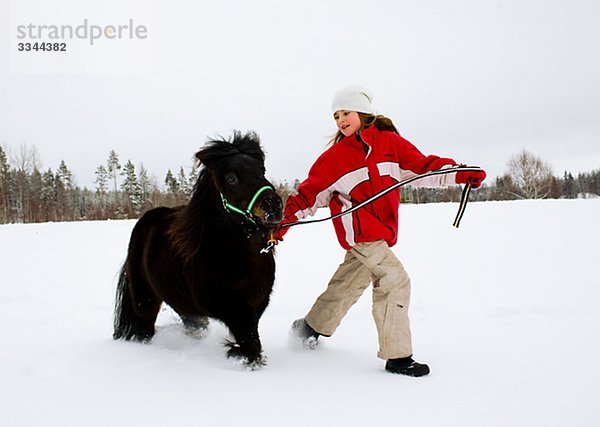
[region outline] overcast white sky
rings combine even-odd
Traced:
[[[504,172],[508,158],[525,148],[550,163],[556,174],[600,169],[600,2],[579,0],[396,1],[176,1],[111,0],[106,2],[35,0],[0,0],[0,145],[16,153],[20,145],[36,146],[44,166],[55,169],[63,158],[81,185],[93,186],[95,168],[104,163],[113,148],[123,160],[143,164],[161,183],[167,170],[191,165],[192,154],[210,137],[237,129],[258,131],[266,148],[268,176],[281,180],[302,179],[335,130],[329,105],[334,92],[347,84],[360,84],[374,91],[377,111],[392,118],[402,134],[426,154],[437,154],[484,167],[493,177]],[[61,57],[56,52],[17,52],[16,25],[81,25],[84,19],[99,25],[122,24],[131,19],[148,27],[146,40],[100,40],[93,46],[82,40],[68,40],[68,52]]]

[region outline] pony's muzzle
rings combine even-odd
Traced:
[[[273,226],[279,224],[283,217],[283,205],[282,200],[276,192],[272,191],[266,191],[259,201],[254,207],[252,213],[255,217],[259,218],[266,226]]]

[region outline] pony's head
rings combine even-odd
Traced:
[[[261,148],[258,136],[252,132],[244,134],[236,130],[229,140],[222,138],[208,141],[205,147],[196,153],[196,158],[203,167],[198,184],[207,179],[220,194],[219,202],[223,202],[223,207],[234,220],[241,223],[248,222],[268,228],[273,228],[282,220],[282,201],[275,191],[271,183],[265,178],[264,153]]]

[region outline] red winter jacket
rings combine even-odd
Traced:
[[[334,215],[359,203],[395,183],[425,172],[439,169],[447,165],[456,165],[454,160],[431,155],[426,157],[413,145],[399,135],[389,131],[381,131],[372,126],[354,135],[342,139],[333,145],[318,158],[310,170],[308,178],[299,185],[297,194],[289,197],[285,206],[283,223],[294,222],[315,214],[318,208],[328,206]],[[398,212],[400,201],[400,191],[393,191],[353,213],[332,220],[340,245],[347,250],[360,242],[369,242],[384,239],[390,247],[396,243],[398,231]],[[436,187],[454,185],[456,172],[417,180],[410,185],[424,187]]]

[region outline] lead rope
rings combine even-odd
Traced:
[[[471,186],[467,183],[464,188],[462,192],[461,198],[458,211],[455,219],[453,225],[454,227],[459,228],[459,225],[464,213],[467,204],[471,189]]]
[[[449,168],[431,171],[412,177],[400,182],[398,182],[374,195],[360,203],[346,210],[334,215],[324,218],[311,220],[299,221],[282,224],[279,228],[283,228],[312,223],[322,222],[338,218],[345,215],[353,212],[359,209],[396,189],[408,184],[414,181],[431,176],[441,175],[458,172],[459,171],[483,171],[482,168],[475,166],[457,166]]]
[[[456,166],[449,168],[436,170],[427,172],[413,177],[397,183],[383,190],[351,208],[332,216],[325,218],[282,224],[280,228],[290,227],[305,224],[321,222],[331,220],[353,212],[359,209],[396,189],[416,180],[431,176],[453,173],[459,171],[483,171],[482,168],[475,166]],[[467,183],[462,193],[458,212],[453,224],[457,228],[458,228],[466,207],[471,189],[471,186]],[[266,247],[259,252],[263,253],[269,253],[277,244],[272,235]]]

